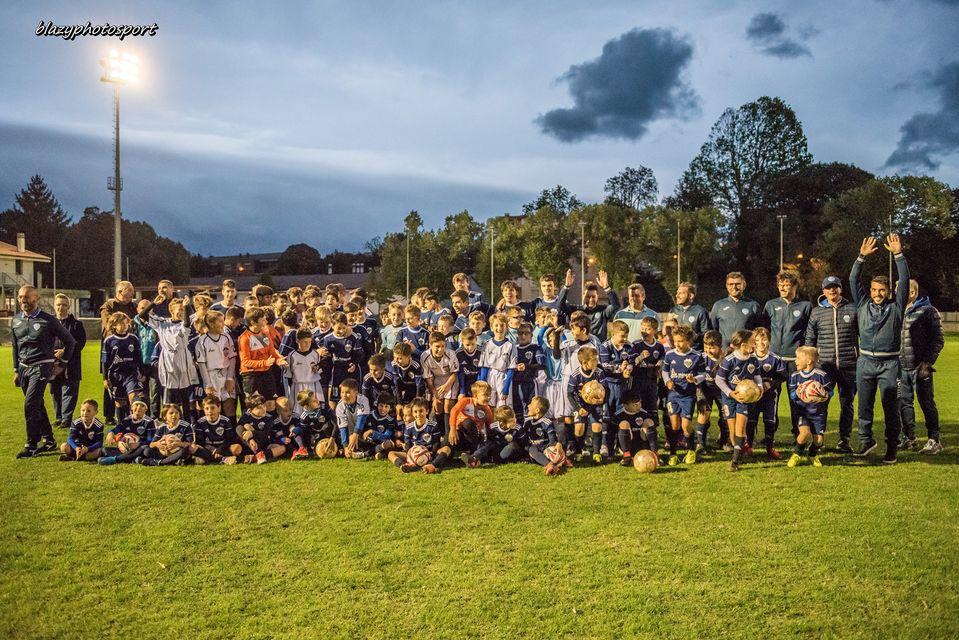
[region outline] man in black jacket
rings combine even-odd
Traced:
[[[805,345],[817,347],[820,355],[820,366],[836,383],[840,403],[838,451],[848,454],[853,453],[850,443],[854,412],[854,400],[856,393],[856,369],[858,354],[858,331],[855,306],[842,295],[841,280],[835,276],[829,276],[822,281],[822,295],[817,306],[812,309],[805,336]]]
[[[13,359],[15,372],[14,383],[21,388],[25,397],[24,408],[27,437],[25,448],[17,454],[17,458],[31,458],[42,452],[56,450],[57,446],[44,403],[45,388],[51,376],[54,364],[58,359],[55,354],[55,344],[58,339],[63,343],[63,349],[60,359],[67,362],[71,359],[76,341],[55,317],[43,311],[39,306],[39,293],[35,287],[27,285],[18,290],[18,304],[22,311],[12,318]]]
[[[927,297],[919,297],[919,287],[916,280],[909,280],[909,299],[903,319],[900,358],[899,398],[903,432],[900,449],[912,449],[915,443],[915,419],[914,396],[917,396],[925,420],[928,440],[920,453],[928,455],[938,454],[941,450],[938,410],[934,399],[933,380],[934,365],[944,346],[944,340],[940,314]]]
[[[86,342],[85,327],[70,311],[71,301],[69,297],[61,293],[54,297],[54,309],[56,317],[68,332],[74,337],[76,344],[70,360],[55,368],[50,387],[54,408],[56,426],[67,429],[73,421],[73,415],[77,403],[82,371],[81,352]],[[64,344],[58,339],[55,345],[55,356],[62,358],[64,351]]]

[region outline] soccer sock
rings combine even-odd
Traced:
[[[623,455],[629,455],[631,450],[631,435],[629,430],[619,428],[617,436],[618,442]]]
[[[568,428],[571,427],[562,420],[557,420],[556,425],[557,441],[563,446],[564,450],[567,449],[569,439]]]
[[[779,425],[775,422],[769,423],[764,422],[764,444],[768,447],[773,446],[775,438],[775,434]]]
[[[735,436],[733,440],[734,444],[733,457],[733,461],[736,462],[740,461],[743,446],[745,443],[745,438],[741,436]]]
[[[298,434],[294,435],[294,440],[298,448],[306,448],[305,442],[303,437],[301,434]]]
[[[644,434],[648,445],[650,450],[654,453],[658,452],[659,447],[658,436],[658,431],[654,426],[644,429]]]
[[[678,431],[670,427],[666,431],[666,435],[669,452],[671,456],[676,454],[676,441],[678,437]]]
[[[406,460],[402,458],[398,457],[393,461],[394,466],[398,467],[396,468],[401,468],[405,463],[406,465]]]
[[[821,445],[816,443],[815,440],[809,445],[809,453],[810,457],[816,456],[819,452]]]
[[[691,451],[695,449],[695,445],[697,440],[695,433],[691,432],[685,434],[686,442],[686,447],[687,451]]]
[[[585,434],[580,436],[575,436],[575,445],[577,452],[581,452],[585,451]]]
[[[696,428],[696,432],[695,441],[697,445],[701,445],[705,446],[707,437],[708,422],[702,424],[697,424]]]
[[[174,453],[166,457],[159,461],[159,465],[166,466],[175,464],[185,456],[187,450],[185,447],[180,449]]]
[[[751,448],[755,441],[756,427],[756,423],[751,422],[746,424],[746,441]]]
[[[136,449],[125,454],[119,454],[115,457],[117,462],[128,462],[133,461],[136,457],[140,456],[144,456],[148,447],[147,445],[142,445]]]
[[[591,446],[593,454],[599,454],[603,441],[603,435],[601,431],[599,432],[591,432]]]
[[[806,443],[799,443],[798,440],[794,446],[794,452],[799,455],[804,455],[807,447]]]
[[[448,454],[444,453],[445,452],[440,452],[435,455],[432,461],[433,467],[439,468],[443,466],[446,462],[448,458]]]
[[[724,420],[720,419],[719,424],[720,435],[719,436],[720,444],[723,445],[727,444],[731,444],[730,435],[729,431],[728,426]]]

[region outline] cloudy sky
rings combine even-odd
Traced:
[[[105,177],[112,175],[111,89],[99,80],[98,58],[115,46],[135,52],[142,59],[141,84],[123,90],[121,116],[125,213],[205,254],[279,250],[303,240],[322,250],[361,248],[368,238],[398,229],[407,210],[418,209],[430,226],[465,208],[480,218],[517,211],[542,188],[562,183],[585,200],[601,199],[604,180],[627,166],[646,165],[655,171],[662,194],[669,193],[723,110],[767,94],[781,97],[798,112],[816,161],[847,161],[881,174],[916,170],[959,185],[959,50],[955,45],[959,0],[890,0],[782,2],[425,2],[259,3],[25,2],[15,0],[0,7],[0,207],[7,207],[34,172],[44,176],[67,211],[78,216],[87,205],[113,208]],[[72,41],[34,35],[41,19],[61,23],[159,24],[156,37],[116,39],[88,37]]]

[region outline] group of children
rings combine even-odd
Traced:
[[[554,476],[581,460],[600,464],[616,458],[626,466],[640,450],[659,451],[660,423],[664,429],[666,462],[692,464],[705,452],[713,407],[718,408],[719,446],[732,453],[730,468],[735,471],[751,451],[758,419],[763,418],[767,448],[773,454],[779,391],[783,383],[799,412],[790,467],[806,456],[818,467],[832,382],[818,366],[817,349],[803,346],[797,353],[797,371],[787,378],[784,362],[770,351],[767,330],[738,331],[725,349],[716,330],[698,336],[674,319],[641,318],[641,339],[629,341],[630,325],[618,319],[603,324],[604,336],[595,335],[597,300],[583,309],[569,305],[553,277],[541,278],[542,295],[531,302],[519,300],[516,283],[503,282],[501,300],[493,306],[469,289],[468,277],[456,274],[450,308],[443,307],[430,290],[418,289],[407,306],[397,302],[385,306],[378,320],[367,308],[365,292],[339,286],[295,288],[277,294],[260,284],[240,307],[232,281],[224,281],[222,302],[215,305],[206,293],[183,299],[162,295],[141,303],[135,321],[120,312],[109,316],[101,357],[104,385],[117,406],[117,422],[106,432],[94,400],[85,401],[62,449],[62,460],[98,460],[100,464],[133,463],[152,465],[264,463],[274,459],[343,456],[354,459],[387,459],[404,471],[434,472],[454,462],[468,467],[527,459]],[[157,416],[149,416],[144,396],[145,367],[153,366],[165,400]],[[157,346],[145,363],[139,339],[149,329]],[[758,400],[738,387],[750,380],[762,390]]]

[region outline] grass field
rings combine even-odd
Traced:
[[[334,461],[281,462],[263,466],[158,468],[59,463],[52,454],[31,462],[13,459],[23,442],[22,395],[9,384],[0,393],[0,541],[0,635],[17,638],[116,637],[161,638],[378,638],[713,637],[956,638],[959,629],[959,339],[951,337],[938,367],[937,387],[946,451],[933,459],[907,452],[893,468],[879,465],[879,455],[865,463],[828,454],[821,469],[751,462],[738,475],[727,472],[727,456],[645,476],[617,466],[575,468],[560,478],[547,478],[538,467],[522,464],[474,470],[454,469],[435,476],[402,474],[384,462]],[[100,397],[94,345],[87,346],[82,397]],[[826,444],[835,444],[835,410]],[[0,360],[10,362],[9,348],[2,348]]]

